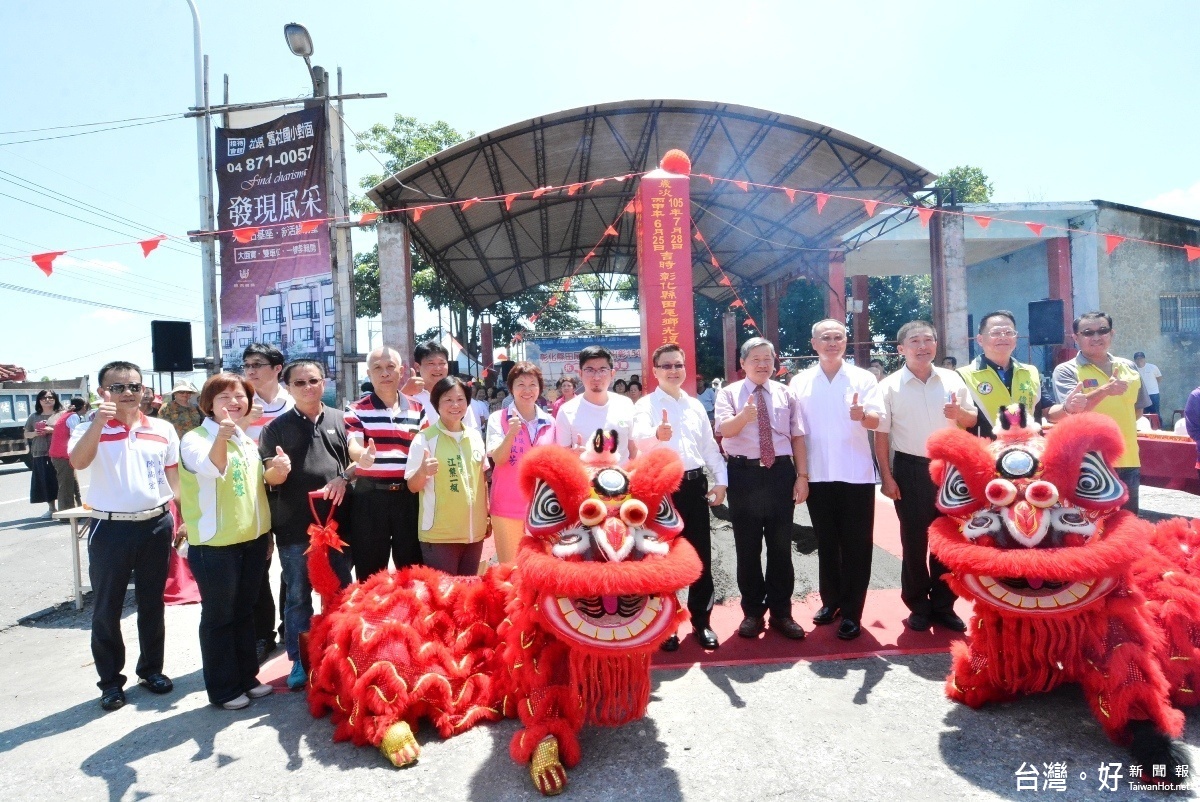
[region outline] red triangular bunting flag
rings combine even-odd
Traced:
[[[535,313],[531,315],[528,318],[531,323],[536,323],[536,322],[539,317],[540,313]]]
[[[869,217],[873,217],[879,202],[874,200],[868,200],[864,199],[862,202],[865,210]]]
[[[1025,224],[1036,236],[1040,236],[1042,231],[1045,227],[1045,224],[1034,223],[1030,222],[1025,222]]]
[[[584,258],[581,264],[586,264],[590,260],[595,257],[595,251],[590,251]]]
[[[744,308],[744,304],[741,299],[735,299],[735,301],[730,304],[730,308]]]
[[[504,196],[506,211],[510,211],[513,201],[518,197],[518,193],[511,193]]]
[[[66,252],[48,252],[30,256],[32,260],[48,278],[52,273],[52,265],[54,260]]]
[[[532,194],[532,198],[535,199],[546,193],[551,187],[543,187],[534,190]]]
[[[479,198],[475,197],[466,201],[462,203],[461,208],[464,211],[479,202]]]
[[[1200,257],[1200,247],[1194,246],[1184,246],[1188,261],[1194,261]]]
[[[711,256],[710,259],[711,263],[714,267],[719,269],[720,267],[719,263],[718,262],[715,257],[716,256]]]
[[[523,336],[519,333],[513,335],[510,342],[520,342],[523,340]]]
[[[748,193],[748,186],[749,188],[748,182],[736,180],[732,182],[743,191]]]
[[[547,302],[547,307],[553,307],[557,305],[558,300],[557,296],[552,295]]]
[[[569,185],[567,195],[571,196],[575,195],[582,187],[584,183],[574,183]]]
[[[380,213],[376,212],[369,212],[361,215],[358,222],[359,226],[373,224],[377,219]]]
[[[165,240],[168,237],[164,234],[160,234],[153,238],[146,240],[140,241],[139,244],[142,248],[144,257],[148,257],[151,252],[157,248],[161,241]]]
[[[695,239],[700,242],[705,242],[701,232],[697,229],[694,235]]]
[[[636,209],[635,201],[631,200],[626,205],[624,208],[623,213],[626,214],[634,213]]]
[[[300,233],[311,233],[319,228],[320,224],[320,220],[311,220],[307,221],[301,222],[300,227]]]
[[[824,193],[815,193],[815,201],[818,214],[821,214],[826,204],[829,199],[829,195]]]
[[[633,172],[625,175],[618,178],[617,180],[624,182],[630,180],[634,176]]]
[[[1121,236],[1112,234],[1105,234],[1105,245],[1107,254],[1111,255],[1116,248],[1123,242],[1125,238]]]
[[[987,229],[991,222],[992,218],[984,216],[973,216],[973,218],[982,229]]]
[[[747,317],[747,318],[743,325],[749,328],[757,328],[755,320],[751,317]]]
[[[243,244],[249,243],[260,229],[259,227],[244,227],[240,228],[234,229],[233,233],[234,239]]]
[[[419,222],[425,210],[424,207],[416,207],[412,209],[413,215],[413,222]]]
[[[714,182],[714,177],[708,174],[696,174],[700,177],[707,179],[711,186]]]
[[[916,210],[923,227],[928,227],[930,221],[934,213],[934,210],[930,208],[917,205]]]
[[[601,178],[593,181],[589,186],[589,190],[596,188],[600,186],[605,183],[609,179],[605,178]]]
[[[562,291],[565,292],[569,290],[571,285],[571,281],[572,281],[571,277],[567,277],[563,282],[562,287]]]
[[[788,198],[790,203],[794,203],[795,196],[796,194],[796,190],[788,188],[784,188],[784,191]]]
[[[607,227],[604,233],[604,236],[618,236],[618,231],[611,225]]]
[[[722,286],[731,287],[732,283],[728,276],[722,275],[718,281],[718,284]]]
[[[781,365],[775,376],[778,377],[785,375],[787,373],[788,369],[786,365]]]

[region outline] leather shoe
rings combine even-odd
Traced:
[[[813,617],[813,623],[816,625],[824,625],[831,624],[839,614],[838,608],[826,605],[821,607]]]
[[[165,694],[173,691],[173,684],[171,680],[162,673],[156,673],[140,679],[139,684],[145,687],[153,693],[158,694]]]
[[[671,636],[662,642],[659,648],[664,652],[674,652],[679,649],[680,643],[678,636],[676,634],[672,634]]]
[[[703,627],[694,630],[694,635],[697,640],[703,649],[711,651],[719,648],[719,641],[714,631],[708,627]]]
[[[860,636],[862,631],[858,622],[848,618],[842,620],[836,633],[836,637],[843,640],[852,640]]]
[[[275,641],[267,639],[261,639],[256,641],[256,658],[260,667],[275,650],[277,646]]]
[[[806,634],[802,627],[791,617],[783,618],[772,617],[770,624],[772,630],[777,631],[785,637],[794,640],[803,640]]]
[[[745,638],[754,638],[766,628],[763,617],[746,616],[738,627],[738,636]]]
[[[906,622],[909,629],[922,632],[927,631],[930,626],[930,621],[928,616],[914,612],[910,614]]]
[[[106,711],[114,711],[119,709],[126,704],[126,697],[122,688],[110,688],[103,693],[101,700],[101,707]]]
[[[952,611],[936,611],[931,614],[931,619],[936,623],[950,630],[957,632],[965,632],[967,628],[966,623],[956,614]]]

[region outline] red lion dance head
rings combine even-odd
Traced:
[[[615,435],[596,434],[593,450],[582,459],[557,445],[534,448],[523,457],[521,479],[532,500],[516,566],[494,566],[482,577],[451,577],[424,567],[382,572],[339,592],[328,568],[325,529],[310,558],[310,574],[326,601],[322,615],[315,617],[306,651],[311,665],[309,699],[313,715],[332,714],[336,738],[377,745],[396,766],[412,764],[420,753],[414,734],[419,718],[429,718],[444,738],[484,721],[518,716],[522,725],[509,744],[516,761],[529,764],[533,783],[546,795],[563,791],[568,769],[581,759],[577,733],[586,722],[614,726],[642,717],[649,699],[649,660],[656,647],[673,632],[683,616],[674,593],[694,581],[702,567],[692,547],[677,537],[683,526],[669,499],[682,477],[682,465],[675,453],[660,449],[623,467],[615,464]]]
[[[930,550],[952,571],[949,580],[956,593],[975,602],[967,643],[955,643],[947,695],[973,707],[1071,683],[1080,684],[1097,720],[1115,742],[1133,742],[1135,754],[1145,762],[1173,764],[1180,760],[1169,739],[1180,734],[1184,717],[1171,704],[1194,704],[1194,684],[1200,680],[1200,631],[1192,622],[1200,612],[1200,586],[1189,557],[1200,543],[1200,534],[1176,519],[1155,527],[1121,508],[1128,491],[1110,466],[1125,447],[1117,427],[1109,418],[1093,413],[1070,416],[1044,436],[1019,405],[1000,411],[994,443],[955,429],[932,434],[927,445],[933,479],[940,487],[936,503],[943,515],[929,529]]]

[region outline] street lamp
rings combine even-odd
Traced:
[[[311,63],[310,58],[314,51],[312,39],[306,27],[298,23],[285,24],[284,30],[285,38],[291,51],[295,55],[303,58],[313,84],[313,96],[323,96],[322,85],[323,81],[318,77],[318,71],[325,73],[320,67],[314,68]]]

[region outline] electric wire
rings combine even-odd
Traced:
[[[193,318],[186,318],[178,316],[109,304],[81,298],[5,283],[0,283],[0,289],[22,292],[44,297],[119,311],[175,320],[180,320],[188,322],[202,323],[203,321]]]
[[[138,122],[72,133],[4,142],[0,142],[0,147],[54,140],[129,128],[156,124],[170,121],[174,119],[183,119],[180,114],[175,117],[144,122]]]
[[[85,123],[6,131],[0,131],[0,136],[42,132],[47,131],[112,125],[149,120],[165,119],[183,116],[178,113],[168,113],[164,114],[150,115],[120,119]]]
[[[73,362],[89,358],[110,351],[125,347],[151,338],[151,335],[144,335],[133,340],[123,343],[107,347],[95,352],[74,357],[70,359],[60,362],[29,369],[28,372],[36,374],[48,369],[56,367]]]

